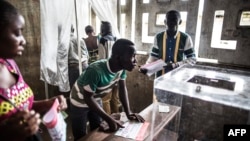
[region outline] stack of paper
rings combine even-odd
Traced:
[[[142,66],[141,67],[141,68],[146,69],[147,69],[147,75],[150,76],[158,71],[162,70],[164,66],[168,65],[161,59],[160,59],[156,61],[151,63],[146,64]]]

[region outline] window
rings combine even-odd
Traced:
[[[96,18],[96,26],[95,24],[96,28],[96,34],[99,34],[100,32],[101,21],[100,20],[97,15]]]
[[[185,32],[186,28],[187,14],[187,12],[186,11],[182,11],[180,12],[182,21],[181,25],[179,25],[179,30]],[[155,20],[156,26],[165,26],[164,20],[165,20],[166,13],[157,13],[156,16],[156,22]]]
[[[250,28],[250,9],[246,10],[240,10],[238,17],[238,23],[237,27],[240,28]]]
[[[223,27],[224,14],[224,10],[218,10],[216,11],[215,11],[213,27],[212,33],[211,46],[212,48],[216,48],[227,49],[235,50],[236,48],[237,41],[233,40],[221,40],[221,36]]]
[[[142,42],[145,43],[153,43],[154,37],[152,36],[148,36],[148,21],[149,13],[143,13],[142,18]]]
[[[164,13],[157,13],[156,16],[156,26],[165,26],[165,23],[164,22],[166,14]]]
[[[120,5],[125,6],[126,4],[126,0],[120,0]]]
[[[125,35],[126,31],[126,15],[127,14],[123,13],[121,15],[121,33],[120,31],[121,37],[125,38],[126,34]]]

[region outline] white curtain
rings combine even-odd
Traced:
[[[40,79],[51,85],[59,86],[59,90],[63,92],[69,91],[68,72],[68,57],[67,57],[70,38],[70,26],[71,26],[74,4],[71,0],[40,0],[41,25],[41,55],[40,66],[41,64],[40,73]]]
[[[90,20],[90,15],[89,2],[86,0],[76,0],[76,13],[75,10],[74,9],[73,20],[73,24],[75,28],[76,30],[77,29],[79,34],[78,37],[83,38],[83,37],[87,37],[85,33],[85,28],[88,24],[89,26]],[[77,14],[78,27],[76,29],[76,14]],[[72,0],[73,3],[74,0]]]
[[[69,86],[68,71],[68,52],[70,37],[70,30],[72,23],[78,32],[77,36],[79,41],[82,37],[86,36],[84,28],[90,23],[89,4],[91,6],[100,20],[104,21],[108,21],[111,23],[114,35],[118,38],[120,37],[117,26],[117,12],[111,11],[114,9],[114,5],[112,5],[112,0],[76,0],[76,11],[75,8],[74,0],[40,0],[41,26],[41,49],[40,72],[40,79],[49,84],[53,85],[58,86],[61,92],[66,92],[70,90]],[[76,18],[76,12],[77,14],[77,21]]]
[[[94,11],[101,21],[108,21],[110,22],[112,27],[113,33],[117,38],[120,38],[120,34],[118,29],[117,26],[117,11],[113,11],[112,9],[117,9],[117,7],[113,7],[117,5],[112,5],[112,0],[88,0],[90,4]]]

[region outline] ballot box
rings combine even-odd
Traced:
[[[175,119],[167,125],[167,130],[174,130],[176,123],[180,123],[178,131],[179,136],[178,140],[182,141],[191,140],[213,140],[217,141],[223,140],[224,131],[224,126],[229,124],[244,125],[250,123],[250,118],[249,114],[250,108],[250,75],[249,71],[227,68],[197,64],[193,65],[187,64],[169,72],[154,80],[154,93],[158,102],[164,103],[177,106],[181,108],[181,114]]]

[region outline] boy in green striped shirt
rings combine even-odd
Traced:
[[[93,130],[100,126],[101,118],[107,122],[109,126],[109,131],[115,131],[122,127],[123,127],[121,123],[113,118],[105,112],[98,102],[100,102],[102,97],[111,91],[114,86],[119,85],[119,97],[124,109],[128,119],[135,120],[140,122],[144,122],[144,119],[140,115],[131,112],[129,104],[126,83],[125,81],[126,77],[126,71],[132,71],[136,64],[136,60],[135,55],[136,51],[134,47],[134,43],[126,39],[118,39],[114,44],[112,48],[112,53],[110,59],[103,59],[90,64],[88,68],[83,72],[76,82],[71,92],[70,100],[71,102],[71,108],[70,106],[71,114],[72,126],[74,138],[75,141],[82,137],[86,134],[86,124],[88,120],[90,124],[90,130]]]

